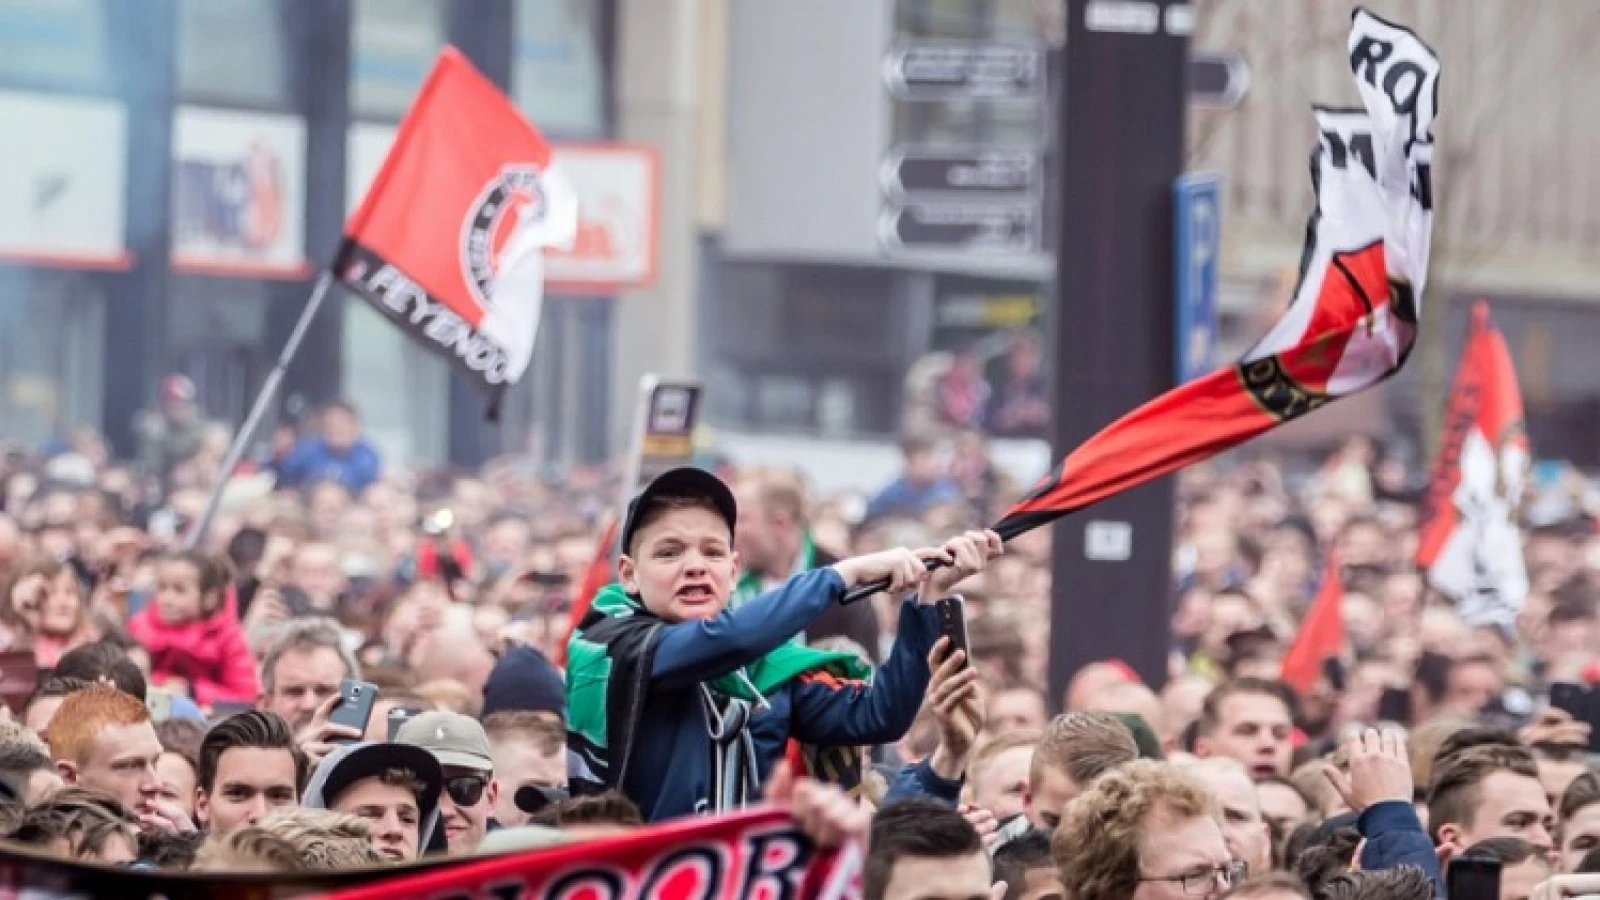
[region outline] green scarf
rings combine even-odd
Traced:
[[[728,605],[728,609],[736,609],[764,593],[763,575],[753,570],[745,570],[736,585]],[[803,536],[803,544],[787,577],[792,577],[815,568],[816,547],[808,530]],[[796,641],[800,642],[800,636],[796,635]]]
[[[659,638],[668,623],[648,611],[616,583],[602,589],[569,641],[567,671],[568,728],[570,748],[581,757],[592,774],[591,787],[620,789],[628,768],[636,733],[649,692],[648,675]],[[818,651],[787,642],[740,670],[705,682],[710,689],[724,696],[756,703],[797,677],[861,681],[869,679],[872,670],[850,653]],[[850,765],[838,752],[855,748],[805,748],[801,748],[812,774],[847,782],[851,781]]]

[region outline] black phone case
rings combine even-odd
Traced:
[[[347,679],[341,684],[339,703],[335,705],[327,718],[330,723],[346,726],[364,733],[366,729],[378,692],[376,686],[365,682],[358,682]]]
[[[1587,752],[1592,753],[1600,753],[1600,728],[1596,728],[1598,719],[1594,692],[1586,686],[1573,683],[1557,682],[1550,685],[1550,703],[1551,707],[1567,712],[1574,720],[1590,724],[1591,728]]]
[[[951,643],[950,652],[960,650],[966,653],[970,659],[970,649],[968,645],[966,624],[964,616],[964,600],[958,596],[942,599],[936,602],[935,609],[940,635],[949,638]]]
[[[1446,870],[1447,894],[1452,900],[1500,900],[1501,864],[1499,860],[1472,858],[1452,859]]]

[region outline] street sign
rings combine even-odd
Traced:
[[[1176,329],[1174,342],[1176,353],[1176,380],[1180,385],[1214,369],[1217,337],[1217,292],[1221,229],[1221,176],[1215,173],[1194,173],[1179,177],[1174,186],[1175,236]]]
[[[908,100],[940,100],[964,98],[1042,100],[1045,92],[1045,58],[1043,50],[1037,46],[984,43],[943,42],[904,45],[891,50],[884,63],[884,76],[890,90],[897,97]]]
[[[624,498],[630,499],[647,484],[665,471],[689,464],[693,454],[693,434],[699,422],[702,386],[698,380],[648,374],[641,378],[634,427],[626,469]]]
[[[1040,246],[1040,212],[1037,204],[991,204],[957,203],[942,204],[912,203],[887,210],[880,220],[880,238],[886,248],[892,251],[964,251],[981,254],[1012,254],[1038,252]]]
[[[1198,51],[1191,54],[1188,67],[1189,87],[1189,103],[1206,108],[1225,109],[1235,107],[1250,87],[1250,68],[1241,53],[1230,51],[1216,52]]]
[[[1019,200],[1037,197],[1042,190],[1042,167],[1039,152],[1030,150],[992,149],[965,150],[948,149],[909,148],[894,152],[884,162],[880,176],[885,194],[893,199],[942,197],[949,199],[974,198]]]

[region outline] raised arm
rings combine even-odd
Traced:
[[[726,610],[708,619],[688,621],[667,626],[658,643],[651,666],[651,680],[658,688],[673,689],[730,673],[755,661],[805,630],[853,585],[889,577],[891,594],[898,594],[926,578],[923,557],[904,548],[844,560],[833,566],[796,575],[780,587],[735,610]]]

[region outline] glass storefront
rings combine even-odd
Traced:
[[[125,112],[110,96],[114,91],[105,8],[99,0],[10,0],[0,5],[0,127],[9,137],[0,148],[0,376],[0,442],[15,440],[33,444],[69,433],[73,427],[100,422],[107,290],[116,278],[72,267],[120,269],[124,235],[121,227]]]
[[[178,7],[178,89],[185,101],[249,108],[282,109],[293,107],[287,17],[290,13],[273,0],[180,0]]]
[[[344,395],[360,409],[369,436],[387,459],[400,464],[435,464],[445,460],[447,449],[449,368],[445,360],[418,345],[359,297],[335,287],[341,301],[342,326],[341,380]],[[396,124],[405,111],[447,37],[444,3],[434,0],[356,0],[353,9],[351,69],[351,114],[361,120],[350,127],[346,143],[346,207],[352,210],[360,201],[392,143]]]
[[[569,139],[601,137],[606,131],[606,71],[601,44],[602,0],[518,0],[514,9],[514,37],[511,94],[523,111],[548,137]]]
[[[44,441],[69,434],[74,427],[101,421],[102,350],[105,340],[104,315],[106,298],[90,274],[0,267],[0,422],[4,423],[2,438],[35,446]]]

